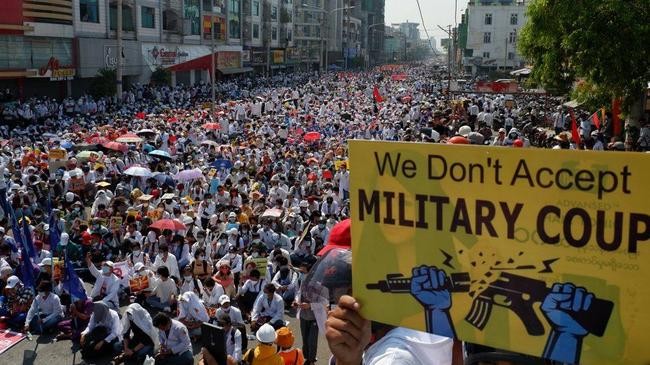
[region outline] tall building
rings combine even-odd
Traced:
[[[397,24],[397,26],[400,32],[402,32],[406,36],[409,41],[418,41],[420,38],[420,33],[418,27],[419,27],[419,23],[415,23],[407,21],[402,23]]]
[[[324,28],[326,19],[326,12],[324,6],[326,0],[302,0],[302,2],[296,1],[294,11],[295,16],[294,21],[294,44],[298,52],[301,65],[301,69],[307,70],[309,69],[313,70],[320,69],[324,66],[325,36],[325,32]]]
[[[149,83],[152,72],[159,68],[170,70],[173,84],[192,84],[200,81],[208,82],[213,74],[215,78],[253,71],[268,72],[274,69],[290,68],[297,63],[299,50],[294,44],[294,0],[122,0],[122,48],[118,50],[116,37],[117,21],[117,0],[0,0],[0,87],[8,88],[25,97],[46,93],[59,97],[83,94],[100,70],[115,68],[120,59],[122,66],[124,88],[134,83]],[[215,70],[211,65],[213,49],[215,54]]]
[[[507,71],[519,68],[525,63],[517,49],[517,37],[526,20],[527,0],[471,0],[468,5],[466,15],[466,35],[463,34],[463,22],[461,22],[461,37],[466,37],[466,44],[464,48],[462,62],[466,72],[477,73],[485,73],[495,70]],[[461,43],[465,40],[461,39]]]

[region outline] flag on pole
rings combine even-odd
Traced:
[[[620,118],[621,108],[621,99],[616,97],[613,101],[612,106],[612,113],[613,133],[616,137],[617,136],[621,135],[622,131],[622,122]]]
[[[37,255],[36,250],[33,243],[30,229],[30,225],[27,221],[25,216],[23,216],[22,220],[23,234],[22,241],[24,249],[27,251],[29,257],[35,259]]]
[[[84,300],[87,298],[86,292],[78,276],[73,267],[72,262],[66,259],[65,262],[65,267],[62,281],[62,285],[63,289],[69,293],[73,297],[77,299]]]
[[[373,91],[373,97],[375,101],[376,102],[381,103],[379,102],[383,102],[384,99],[383,98],[380,94],[378,87],[375,84]]]
[[[53,255],[54,254],[58,245],[60,241],[60,234],[58,220],[55,213],[51,210],[49,218],[49,235],[50,249]]]
[[[598,111],[596,113],[595,111],[591,117],[590,116],[591,123],[595,125],[597,129],[600,129],[600,119],[598,116]]]
[[[574,113],[572,109],[569,109],[571,120],[572,125],[571,126],[572,129],[571,132],[574,143],[579,144],[580,140],[580,135],[578,129],[577,124]]]
[[[15,231],[14,229],[14,234],[18,233],[17,237],[19,237],[23,247],[21,254],[21,261],[19,267],[22,281],[25,286],[28,287],[34,288],[35,284],[35,278],[34,274],[35,270],[32,260],[32,253],[35,258],[36,253],[31,240],[31,234],[29,230],[29,225],[23,216],[22,224],[23,228],[23,233],[17,226]],[[15,215],[14,220],[11,224],[15,223]]]

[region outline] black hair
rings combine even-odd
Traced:
[[[251,270],[250,275],[251,277],[259,279],[261,275],[260,271],[256,269],[252,269],[254,270]]]
[[[276,289],[275,285],[271,283],[265,285],[264,290],[269,292],[271,293],[275,293]]]
[[[156,327],[160,327],[160,326],[169,324],[171,321],[170,317],[166,314],[162,312],[156,314],[153,319],[153,325]]]
[[[165,266],[160,266],[156,271],[159,275],[163,277],[168,278],[170,274],[169,271],[169,269]]]

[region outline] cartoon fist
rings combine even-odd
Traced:
[[[423,266],[414,268],[412,272],[411,285],[411,294],[425,307],[430,310],[439,310],[444,311],[450,308],[451,304],[451,297],[446,285],[447,281],[447,276],[444,270],[440,270],[433,266]]]
[[[542,311],[555,331],[576,336],[585,336],[589,332],[575,320],[573,316],[576,312],[588,311],[595,296],[591,293],[587,292],[585,288],[577,287],[570,283],[560,284],[562,283],[555,283],[552,288],[545,298],[541,306]]]

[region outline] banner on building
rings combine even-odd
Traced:
[[[285,51],[283,50],[273,50],[272,53],[272,60],[274,64],[280,64],[284,63]]]
[[[251,51],[249,50],[244,50],[242,51],[241,52],[241,58],[242,62],[247,62],[245,63],[251,62]]]
[[[218,69],[239,68],[241,67],[241,51],[223,51],[217,53],[217,59],[216,63]]]
[[[650,178],[650,161],[644,153],[611,154],[587,151],[560,151],[541,149],[514,149],[471,146],[350,141],[351,179],[353,270],[353,293],[360,302],[366,318],[397,326],[405,326],[471,342],[568,363],[603,364],[621,363],[640,364],[650,359],[650,349],[644,342],[650,327],[650,313],[645,309],[650,301],[650,289],[645,282],[650,272],[650,265],[642,257],[650,253],[650,209],[647,182]]]

